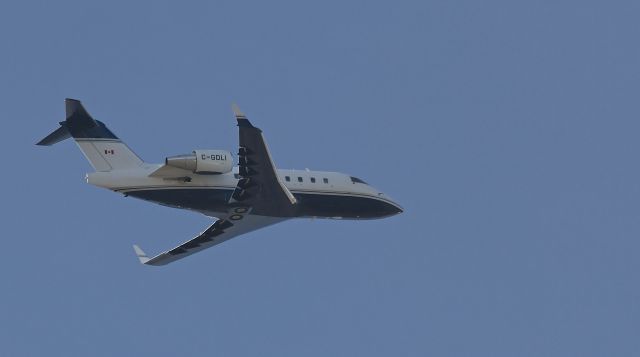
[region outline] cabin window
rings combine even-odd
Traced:
[[[290,176],[285,176],[285,180],[288,182],[290,182]]]
[[[326,184],[328,184],[328,178],[323,178],[323,182]]]
[[[317,180],[313,177],[310,178],[311,183],[315,183],[316,181]]]
[[[299,183],[303,182],[303,178],[302,177],[298,177],[298,182],[301,182]]]
[[[360,179],[356,177],[350,177],[350,178],[353,184],[354,183],[358,183],[367,184],[367,183]]]

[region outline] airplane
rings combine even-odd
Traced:
[[[194,150],[189,154],[166,157],[164,164],[146,163],[100,121],[93,119],[79,100],[66,98],[66,118],[57,129],[36,144],[49,146],[72,137],[95,171],[86,175],[87,183],[132,197],[171,207],[195,211],[218,220],[194,238],[150,258],[138,245],[132,245],[140,263],[154,266],[165,265],[243,234],[294,218],[318,218],[359,220],[389,217],[403,212],[403,208],[382,192],[356,177],[336,172],[277,169],[261,130],[253,125],[235,104],[233,109],[239,130],[239,144],[236,167],[231,152],[223,150]]]

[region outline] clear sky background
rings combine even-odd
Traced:
[[[293,1],[123,2],[113,1],[3,1],[0,5],[0,117],[2,121],[2,256],[0,266],[0,356],[636,356],[640,354],[640,169],[638,164],[640,121],[640,3],[636,1],[468,1]],[[376,221],[291,221],[243,236],[163,268],[140,266],[130,245],[137,242],[152,255],[196,235],[211,223],[207,217],[151,204],[87,185],[83,176],[91,169],[71,140],[49,148],[33,145],[64,120],[64,97],[77,98],[148,162],[200,148],[236,149],[238,131],[229,105],[236,101],[254,124],[263,129],[278,167],[342,171],[363,178],[393,197],[406,209],[403,215]]]

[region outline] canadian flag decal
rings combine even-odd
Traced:
[[[105,149],[104,152],[105,154],[109,154],[113,155],[114,154],[114,150],[112,149]]]

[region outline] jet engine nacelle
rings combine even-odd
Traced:
[[[233,159],[231,154],[229,151],[221,150],[194,150],[192,154],[174,156],[166,158],[165,163],[166,165],[191,171],[200,174],[221,174],[231,172],[233,165]]]

